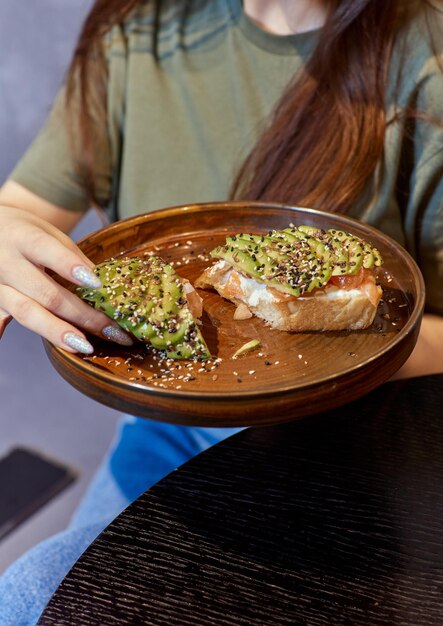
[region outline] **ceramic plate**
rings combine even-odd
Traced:
[[[424,284],[416,264],[400,245],[379,231],[350,218],[310,209],[258,203],[215,203],[170,208],[121,221],[94,233],[78,242],[86,255],[96,263],[111,257],[155,253],[174,265],[177,272],[192,282],[210,262],[208,253],[229,234],[241,232],[260,233],[299,224],[310,224],[326,229],[333,227],[351,232],[365,239],[378,248],[385,260],[379,274],[383,298],[372,326],[368,330],[318,333],[287,333],[272,329],[256,318],[237,322],[233,320],[234,306],[213,292],[200,290],[204,308],[202,330],[214,359],[205,363],[163,361],[142,343],[128,349],[90,337],[95,349],[94,355],[88,357],[69,353],[47,342],[45,346],[51,362],[66,380],[86,395],[113,408],[136,415],[181,424],[214,426],[271,424],[290,420],[341,405],[364,395],[391,377],[408,357],[416,342],[424,304]],[[260,341],[260,348],[239,358],[231,358],[238,348],[254,338]]]

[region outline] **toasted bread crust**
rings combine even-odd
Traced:
[[[210,288],[214,289],[223,297],[238,305],[242,303],[246,304],[252,313],[263,320],[273,328],[290,332],[323,331],[356,330],[368,328],[373,322],[382,293],[381,288],[372,282],[362,284],[359,288],[349,289],[342,289],[336,288],[321,290],[312,295],[279,301],[271,297],[263,298],[251,298],[249,294],[237,290],[235,295],[229,290],[229,278],[232,272],[236,272],[232,267],[221,266],[217,264],[206,269],[198,278],[194,284],[198,288],[206,289]]]

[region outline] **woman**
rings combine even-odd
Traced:
[[[398,375],[414,375],[443,370],[443,294],[440,285],[443,273],[443,83],[441,75],[443,10],[440,2],[356,0],[179,0],[146,1],[96,0],[82,31],[65,86],[44,129],[0,192],[0,226],[9,234],[0,244],[0,332],[11,317],[67,350],[88,353],[92,350],[84,331],[127,345],[131,339],[107,319],[55,284],[40,268],[48,268],[77,284],[93,284],[92,264],[66,236],[91,204],[103,208],[114,220],[170,205],[233,198],[280,201],[345,213],[377,226],[406,246],[419,262],[427,285],[427,309],[416,350]],[[34,550],[8,571],[0,583],[0,613],[7,624],[34,624],[54,588],[84,548],[119,510],[173,467],[231,432],[181,428],[128,418],[123,422],[114,447],[68,531]]]

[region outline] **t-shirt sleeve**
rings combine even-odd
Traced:
[[[69,210],[84,212],[91,208],[82,178],[77,172],[71,148],[65,111],[65,88],[61,87],[46,122],[28,149],[10,174],[9,179],[18,183],[37,195],[56,205]],[[105,199],[109,198],[111,186],[111,172],[109,151],[104,147],[100,152],[94,171],[95,181],[98,196]]]
[[[430,120],[416,120],[413,141],[413,157],[414,161],[410,181],[405,226],[410,238],[410,243],[424,277],[426,288],[426,304],[427,310],[443,315],[443,112],[443,75],[439,69],[434,70],[425,77],[422,83],[418,100],[418,110],[430,115]]]

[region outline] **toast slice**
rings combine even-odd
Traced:
[[[290,332],[356,330],[368,328],[374,320],[383,291],[376,281],[376,268],[382,264],[381,256],[375,248],[354,235],[337,230],[325,231],[308,226],[299,226],[280,231],[272,231],[267,235],[237,235],[227,238],[226,244],[212,251],[210,255],[219,260],[214,265],[204,270],[193,285],[198,288],[214,289],[223,297],[234,303],[242,313],[236,317],[248,317],[245,310],[262,319],[271,327]]]

